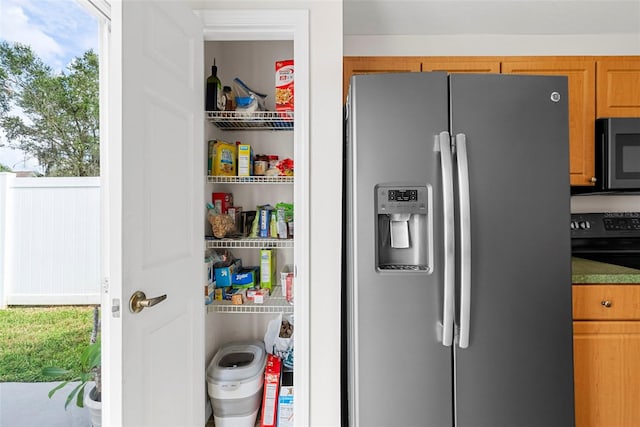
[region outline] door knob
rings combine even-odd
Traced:
[[[147,299],[145,293],[141,291],[136,291],[131,297],[129,307],[132,313],[136,313],[140,312],[146,307],[151,307],[163,301],[167,298],[167,294],[153,298]]]

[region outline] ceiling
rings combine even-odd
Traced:
[[[592,0],[497,0],[491,1],[473,0],[343,0],[343,35],[440,35],[463,34],[568,35],[609,34],[637,34],[640,43],[640,0],[625,1],[611,0],[600,1]]]

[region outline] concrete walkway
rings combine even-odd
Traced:
[[[51,399],[48,398],[48,393],[58,382],[50,382],[46,383],[0,383],[0,427],[91,427],[89,412],[87,408],[78,408],[73,401],[65,412],[64,403],[73,386],[70,384],[61,390],[57,391]]]

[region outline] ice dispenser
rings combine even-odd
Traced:
[[[398,270],[403,271],[430,270],[428,243],[430,237],[430,233],[428,220],[429,216],[428,190],[426,186],[380,184],[375,187],[376,195],[375,199],[376,207],[377,226],[376,235],[376,269],[381,270]]]

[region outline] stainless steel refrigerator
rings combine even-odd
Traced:
[[[351,78],[346,110],[346,214],[345,218],[346,386],[347,424],[352,426],[493,427],[566,427],[574,425],[570,252],[570,200],[568,142],[568,93],[566,77],[487,74],[451,74],[437,72],[360,75]]]

